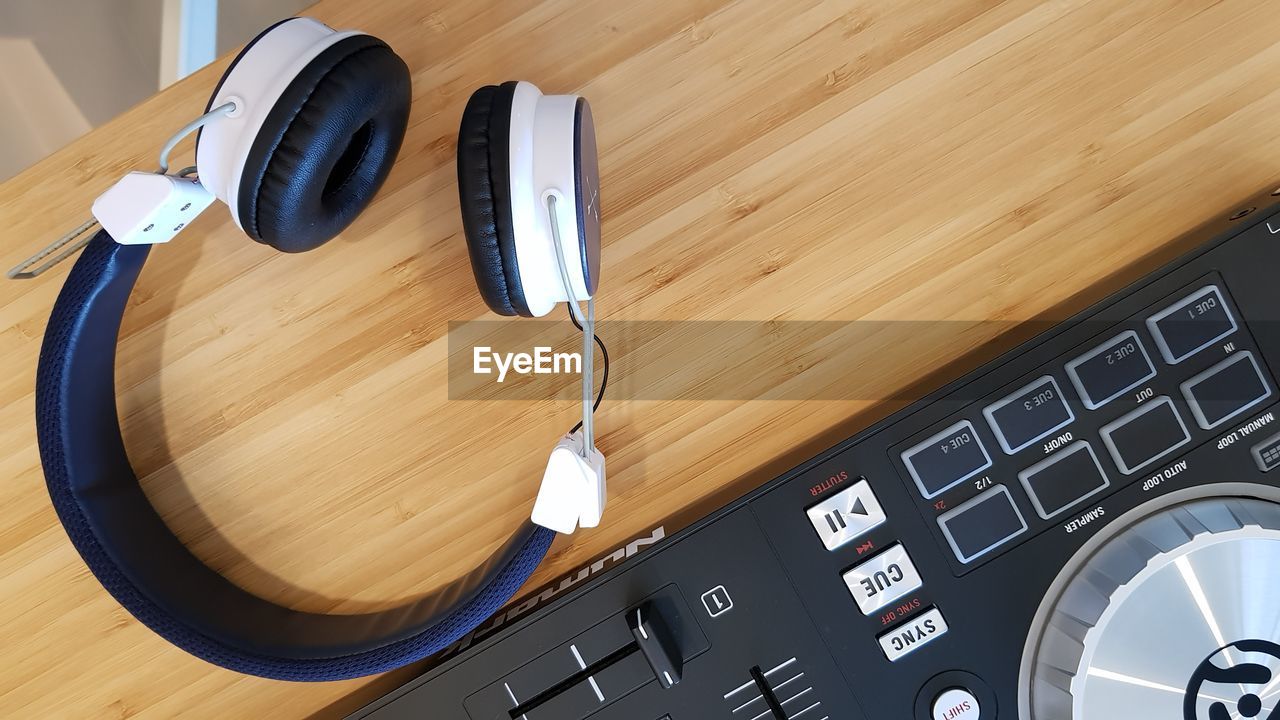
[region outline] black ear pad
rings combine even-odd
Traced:
[[[512,103],[517,82],[507,82],[499,86],[487,86],[479,89],[470,98],[462,116],[457,151],[457,166],[461,213],[472,266],[479,290],[486,303],[494,312],[504,315],[533,316],[526,303],[519,275],[512,220],[509,169],[509,140]]]
[[[411,98],[411,82],[407,65],[383,42],[370,36],[360,35],[343,39],[321,52],[291,82],[265,119],[245,161],[237,196],[239,221],[249,237],[286,252],[301,252],[319,246],[344,230],[367,206],[388,175],[406,132]]]

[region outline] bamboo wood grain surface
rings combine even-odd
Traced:
[[[457,122],[469,93],[482,84],[526,78],[549,92],[581,92],[593,102],[601,152],[605,252],[599,311],[608,320],[929,320],[930,332],[893,331],[840,354],[761,343],[757,356],[734,358],[788,389],[787,400],[606,400],[598,416],[599,443],[609,459],[610,504],[602,527],[560,539],[534,583],[550,580],[683,510],[707,511],[893,410],[881,399],[920,393],[1012,341],[1019,320],[1066,316],[1170,256],[1178,236],[1280,178],[1280,3],[1254,0],[929,0],[690,0],[686,1],[324,0],[310,12],[335,27],[357,27],[387,40],[413,70],[414,106],[404,151],[377,201],[342,237],[308,256],[285,256],[245,239],[219,204],[170,245],[155,248],[126,314],[116,383],[126,444],[148,495],[171,527],[206,562],[255,594],[306,610],[342,612],[388,607],[428,592],[476,565],[529,512],[548,450],[579,412],[573,398],[492,402],[449,400],[446,372],[449,322],[488,317],[471,278],[458,214],[454,159]],[[303,686],[240,676],[187,656],[139,625],[98,586],[73,550],[49,506],[34,440],[33,383],[42,330],[70,263],[35,281],[0,283],[0,716],[30,718],[265,718],[341,716],[411,676],[412,671],[342,683]],[[223,58],[0,186],[5,268],[83,219],[93,198],[129,169],[150,169],[162,140],[200,111],[229,58]],[[831,389],[857,381],[867,397],[835,399]]]

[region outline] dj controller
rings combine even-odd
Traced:
[[[1195,249],[1131,286],[674,534],[660,528],[516,604],[446,653],[430,671],[353,715],[371,720],[905,720],[1280,720],[1280,402],[1274,370],[1280,359],[1280,204],[1266,195],[1188,239]]]

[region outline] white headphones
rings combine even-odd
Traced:
[[[557,302],[586,301],[593,296],[599,268],[598,170],[595,165],[594,131],[589,107],[584,99],[571,95],[544,95],[530,83],[520,82],[514,87],[510,140],[510,161],[511,203],[520,276],[528,306],[535,316],[545,315]],[[564,257],[573,298],[566,296],[559,258]],[[580,146],[584,141],[590,144],[585,153]],[[548,211],[553,200],[556,210]]]
[[[389,173],[407,128],[411,94],[409,68],[384,42],[363,33],[335,31],[313,20],[297,18],[270,27],[246,47],[224,75],[202,116],[178,132],[161,151],[161,173],[131,173],[96,200],[93,211],[103,227],[87,241],[56,302],[46,331],[36,382],[37,435],[51,500],[74,546],[103,586],[140,621],[174,644],[210,662],[248,674],[291,680],[333,680],[377,673],[418,660],[449,646],[509,602],[546,554],[556,534],[599,523],[605,500],[604,458],[594,446],[592,421],[594,345],[594,300],[600,267],[599,187],[593,122],[588,104],[577,96],[544,96],[528,82],[483,88],[472,97],[463,116],[458,147],[458,170],[463,221],[477,283],[490,308],[507,315],[541,316],[565,301],[584,334],[582,431],[572,430],[553,449],[532,516],[487,562],[438,592],[386,611],[344,616],[303,612],[251,595],[201,563],[165,525],[142,491],[126,453],[116,410],[114,360],[121,319],[151,245],[168,241],[217,197],[229,206],[238,226],[251,238],[286,252],[309,251],[337,235],[368,205]],[[67,244],[94,226],[86,224],[9,275],[31,278],[78,248]],[[198,127],[197,167],[167,176],[168,154],[177,141]],[[608,358],[605,353],[601,392],[607,382]]]
[[[287,88],[303,70],[323,52],[343,40],[364,35],[356,30],[336,31],[313,19],[298,18],[272,27],[249,44],[215,89],[206,107],[206,111],[231,103],[234,108],[202,128],[197,144],[196,162],[200,183],[212,194],[227,205],[238,226],[246,229],[240,214],[241,186],[254,145],[261,145],[262,130]],[[253,54],[252,62],[240,62],[251,50]],[[270,37],[265,43],[261,39],[269,33]]]
[[[574,95],[544,95],[529,82],[511,82],[481,88],[473,94],[464,112],[459,133],[458,166],[460,205],[474,273],[484,301],[498,314],[538,317],[548,314],[558,302],[567,302],[575,321],[584,331],[582,432],[570,431],[553,450],[532,516],[534,523],[565,533],[599,524],[606,500],[604,458],[594,446],[592,421],[594,344],[604,345],[594,336],[594,296],[600,272],[599,177],[593,120],[587,100]],[[577,302],[587,301],[586,316],[581,315]],[[607,353],[604,378],[607,383]]]
[[[318,247],[344,230],[367,206],[389,173],[407,129],[411,93],[409,69],[383,41],[358,31],[336,31],[311,18],[290,18],[265,29],[240,52],[219,82],[202,116],[173,135],[161,152],[160,173],[132,172],[94,201],[94,215],[117,243],[146,245],[168,242],[216,198],[228,206],[237,225],[251,238],[286,252],[301,252]],[[183,137],[198,129],[195,167],[168,176],[168,154]],[[186,177],[198,169],[198,179]]]
[[[590,107],[583,98],[572,95],[546,96],[528,82],[510,82],[477,90],[465,109],[459,134],[458,157],[459,189],[464,226],[480,291],[491,308],[502,315],[545,316],[558,302],[587,301],[594,295],[599,273],[599,188],[594,131]]]

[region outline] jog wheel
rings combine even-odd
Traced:
[[[1259,499],[1218,497],[1192,501],[1159,510],[1117,533],[1091,553],[1086,551],[1066,569],[1061,592],[1047,599],[1039,636],[1028,645],[1029,665],[1024,665],[1024,706],[1035,720],[1280,720],[1280,505]]]

